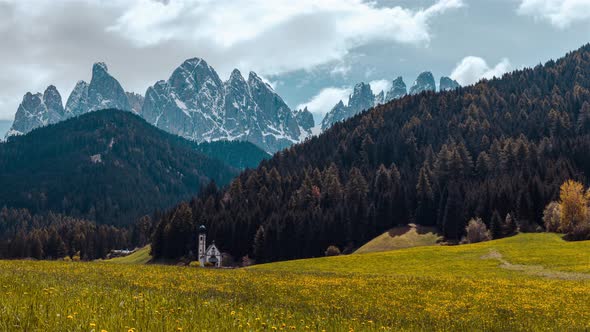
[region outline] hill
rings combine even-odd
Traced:
[[[146,264],[151,261],[150,251],[152,246],[148,245],[138,249],[131,254],[127,256],[114,258],[106,260],[105,262],[120,264]]]
[[[241,141],[216,141],[212,142],[206,142],[196,145],[196,150],[212,158],[217,159],[232,167],[239,169],[253,168],[257,167],[262,160],[270,158],[270,155],[263,150],[252,143]]]
[[[426,92],[401,98],[359,114],[300,144],[278,153],[254,170],[244,172],[225,190],[201,196],[191,204],[192,218],[206,224],[211,236],[221,248],[236,257],[253,256],[260,262],[321,256],[329,245],[336,245],[348,253],[392,227],[413,223],[438,228],[447,241],[459,241],[469,218],[481,217],[497,238],[513,233],[517,223],[523,229],[533,229],[541,225],[543,208],[556,197],[561,183],[566,179],[575,179],[586,183],[590,165],[590,45],[586,45],[560,59],[532,68],[522,69],[495,79],[482,81],[476,85],[438,93]],[[160,229],[166,227],[177,209],[173,209],[162,216]],[[192,247],[186,243],[185,254]]]
[[[243,269],[222,270],[158,265],[132,265],[98,262],[0,261],[0,294],[5,314],[0,316],[1,331],[80,329],[79,326],[99,330],[116,331],[134,329],[141,331],[199,330],[224,331],[242,330],[411,331],[515,331],[564,330],[584,331],[590,319],[588,283],[590,279],[590,242],[566,242],[554,234],[522,234],[514,237],[471,245],[419,247],[386,252],[290,261],[255,266]]]
[[[356,254],[362,253],[377,252],[394,250],[422,246],[427,246],[436,245],[441,238],[437,233],[436,229],[413,224],[410,224],[406,226],[399,226],[391,229],[368,242],[355,251]]]
[[[101,224],[123,225],[131,223],[144,214],[152,214],[154,210],[167,208],[180,200],[188,199],[212,180],[219,184],[226,184],[237,173],[236,169],[196,151],[194,143],[161,131],[134,114],[115,110],[104,110],[90,113],[52,125],[34,130],[23,136],[12,137],[5,143],[0,144],[0,203],[5,206],[28,209],[32,213],[51,211],[95,221]]]

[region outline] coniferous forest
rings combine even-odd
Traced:
[[[189,202],[180,204],[160,217],[152,239],[152,251],[156,258],[172,258],[186,255],[196,247],[196,227],[203,223],[220,248],[236,257],[249,256],[260,262],[319,256],[332,244],[348,252],[393,226],[414,223],[437,227],[448,242],[457,242],[463,235],[468,219],[480,216],[495,238],[511,235],[515,230],[532,231],[541,229],[543,208],[559,195],[559,187],[568,177],[587,183],[585,176],[590,170],[590,44],[561,59],[518,71],[468,87],[441,93],[427,92],[402,98],[362,113],[342,123],[338,123],[321,135],[287,149],[262,162],[257,169],[245,171],[223,189],[210,185]]]
[[[163,132],[132,113],[115,110],[102,110],[32,131],[28,135],[13,137],[0,145],[0,207],[27,208],[32,214],[57,213],[110,225],[129,225],[142,216],[158,209],[169,208],[180,200],[189,198],[212,180],[222,184],[227,183],[238,173],[238,169],[214,157],[209,157],[207,153],[225,154],[221,151],[234,149],[230,143],[208,146],[207,152],[201,152],[199,145],[176,136]],[[265,153],[258,149],[253,159]]]

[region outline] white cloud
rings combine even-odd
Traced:
[[[234,65],[238,62],[245,66],[251,67],[264,74],[272,75],[299,69],[307,69],[332,61],[342,59],[353,48],[377,41],[386,41],[410,44],[428,43],[430,39],[429,22],[433,17],[463,6],[462,0],[438,0],[428,8],[415,10],[396,6],[377,6],[375,2],[359,0],[299,0],[277,0],[270,2],[266,0],[170,0],[165,3],[148,0],[131,0],[125,10],[107,30],[121,34],[140,47],[147,47],[170,41],[192,43],[208,48],[210,53],[235,55]],[[262,56],[266,61],[259,61]]]
[[[463,86],[474,84],[483,78],[490,79],[494,77],[499,77],[511,70],[512,67],[508,59],[504,59],[493,67],[490,67],[484,59],[474,56],[467,56],[461,61],[451,73],[450,77],[458,82]]]
[[[342,63],[337,65],[330,71],[330,74],[333,76],[339,75],[343,77],[346,77],[351,70],[353,66]]]
[[[372,91],[375,95],[381,93],[379,92],[383,91],[386,93],[391,88],[392,82],[388,80],[382,79],[380,80],[376,80],[369,82]]]
[[[568,27],[573,23],[581,21],[590,20],[590,0],[522,0],[518,9],[518,13],[522,15],[527,15],[550,22],[553,25],[559,28],[564,28]]]
[[[349,95],[350,95],[353,89],[345,87],[343,88],[333,87],[329,87],[321,90],[318,94],[311,98],[308,102],[298,105],[295,109],[302,109],[307,107],[310,112],[313,113],[316,118],[320,118],[328,112],[341,100],[347,105]]]

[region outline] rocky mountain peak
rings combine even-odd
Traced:
[[[17,110],[14,122],[5,137],[16,135],[25,134],[36,128],[44,126],[58,122],[62,120],[64,112],[61,96],[55,86],[47,86],[44,94],[27,92],[23,97],[23,99]]]
[[[147,121],[167,131],[199,142],[221,140],[243,140],[252,142],[268,152],[274,152],[299,141],[308,134],[309,115],[292,111],[278,94],[255,73],[250,71],[247,82],[238,69],[233,70],[228,80],[223,84],[214,69],[202,59],[194,58],[185,61],[175,70],[167,82],[158,82],[147,90],[144,105],[141,113]],[[306,123],[301,124],[299,120]]]
[[[108,73],[108,69],[107,65],[103,62],[96,62],[98,63],[94,63],[92,69],[92,74],[93,76],[100,75],[104,73]]]
[[[362,82],[355,85],[352,93],[349,97],[348,107],[354,110],[359,112],[365,109],[373,107],[375,103],[375,97],[371,89],[370,84]]]
[[[88,83],[82,80],[77,82],[77,83],[67,100],[65,110],[66,117],[77,116],[82,114],[88,111],[87,107],[88,91]]]
[[[424,91],[436,91],[436,84],[432,73],[427,71],[428,72],[423,72],[419,75],[414,83],[410,89],[410,94],[418,94]]]
[[[125,92],[117,80],[109,74],[106,64],[100,62],[93,65],[92,78],[88,88],[87,111],[93,111],[101,109],[107,109],[111,108],[128,111],[132,111]]]
[[[440,78],[439,90],[442,91],[453,90],[460,87],[460,84],[456,81],[448,77],[444,76]]]
[[[388,102],[392,100],[400,98],[406,95],[407,93],[407,89],[406,85],[401,76],[399,76],[394,80],[392,81],[392,85],[390,89],[387,93],[385,98],[385,102]]]

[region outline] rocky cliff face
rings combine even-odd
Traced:
[[[399,76],[392,82],[392,86],[388,92],[387,93],[385,98],[385,102],[388,102],[392,100],[400,98],[406,95],[407,93],[407,89],[406,85],[401,76]]]
[[[448,77],[443,76],[443,77],[440,78],[440,82],[439,87],[440,91],[444,91],[453,90],[460,87],[460,84],[456,81]]]
[[[126,95],[132,112],[139,115],[142,109],[144,101],[144,97],[141,95],[136,93],[130,92],[126,92]]]
[[[425,91],[435,91],[436,89],[435,81],[434,77],[431,72],[422,72],[418,77],[410,89],[409,94],[418,94]]]
[[[321,127],[323,131],[330,127],[335,123],[344,120],[373,107],[380,102],[382,96],[376,97],[373,93],[369,84],[363,83],[362,82],[354,86],[353,93],[349,96],[348,105],[345,106],[341,100],[329,113],[327,113],[322,122]]]
[[[39,93],[33,94],[29,92],[24,95],[23,100],[19,106],[15,115],[15,119],[11,127],[6,136],[25,134],[38,127],[49,125],[61,121],[64,115],[64,108],[62,102],[61,96],[55,86],[52,85],[47,88],[43,94]]]
[[[77,116],[94,110],[114,108],[127,111],[131,111],[131,107],[127,95],[117,80],[109,74],[106,64],[100,62],[93,65],[92,72],[92,77],[89,85],[83,81],[79,81],[70,95],[66,104],[66,117]]]
[[[309,118],[313,119],[307,110],[304,115],[293,112],[276,92],[257,75],[251,71],[247,81],[236,68],[226,82],[222,82],[215,70],[202,59],[195,58],[187,60],[176,69],[167,81],[160,81],[147,90],[141,114],[149,122],[169,132],[200,142],[222,140],[243,140],[252,142],[268,152],[275,152],[300,141],[310,134]]]

